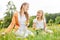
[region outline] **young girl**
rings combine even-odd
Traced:
[[[37,13],[36,17],[33,21],[33,28],[39,30],[37,29],[41,29],[45,30],[46,26],[46,21],[44,17],[43,11],[42,10],[38,10]]]
[[[36,17],[33,21],[33,29],[37,30],[35,31],[39,30],[43,30],[47,32],[48,32],[46,29],[46,20],[44,16],[44,14],[42,10],[38,10],[37,13]],[[50,29],[49,31],[51,32]]]
[[[4,33],[8,33],[9,32],[14,28],[15,28],[15,34],[21,37],[25,37],[24,38],[28,36],[29,34],[32,35],[33,35],[33,33],[27,29],[27,27],[29,24],[29,16],[27,10],[28,12],[29,4],[28,3],[24,3],[21,5],[20,12],[15,12],[13,16],[12,21],[8,28],[6,29]]]

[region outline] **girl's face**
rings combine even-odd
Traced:
[[[43,12],[42,11],[38,11],[37,13],[37,17],[42,17],[43,16]]]
[[[27,4],[23,6],[24,11],[27,12],[29,8],[29,4]]]

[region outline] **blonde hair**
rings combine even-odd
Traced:
[[[37,13],[43,12],[42,13],[41,20],[45,19],[44,18],[44,15],[43,10],[38,10]],[[38,19],[38,18],[37,17],[37,19]]]

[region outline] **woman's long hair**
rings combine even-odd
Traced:
[[[28,12],[24,12],[25,16],[28,22],[29,18]],[[22,4],[20,9],[20,13],[21,13],[23,6],[29,4],[27,3],[26,2]]]

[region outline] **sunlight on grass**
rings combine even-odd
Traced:
[[[53,30],[54,33],[52,34],[44,32],[44,31],[38,33],[40,34],[36,35],[35,32],[37,32],[31,29],[33,28],[29,28],[29,30],[30,30],[34,33],[34,37],[33,38],[30,34],[27,38],[16,38],[15,34],[11,32],[11,33],[4,35],[4,36],[0,34],[0,40],[60,40],[60,27],[56,26],[58,25],[54,25],[52,26],[48,26],[49,29]],[[4,31],[4,30],[3,28],[0,32]]]

